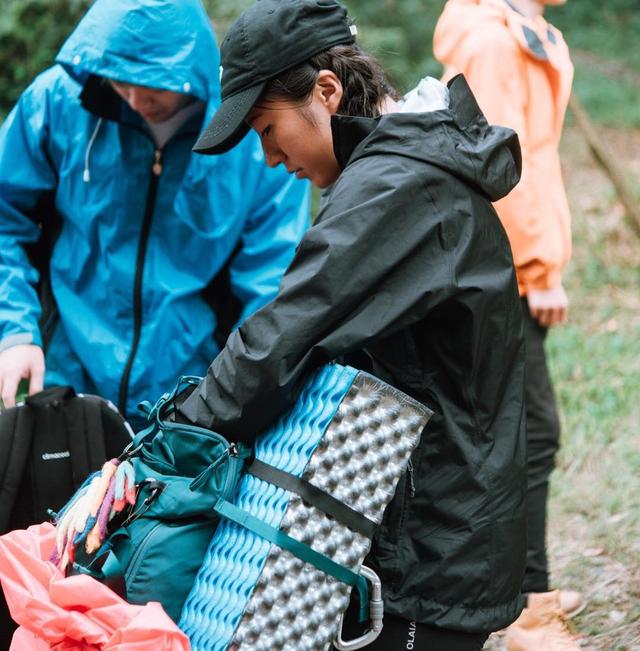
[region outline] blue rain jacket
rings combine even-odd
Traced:
[[[97,0],[63,46],[54,66],[34,79],[0,129],[0,350],[22,343],[42,344],[43,330],[51,331],[46,351],[46,385],[70,384],[80,391],[97,393],[115,402],[131,419],[140,400],[157,397],[182,374],[203,374],[219,350],[213,336],[220,318],[203,292],[224,269],[240,312],[238,323],[272,298],[309,220],[309,185],[288,175],[283,167],[268,169],[257,136],[250,134],[226,156],[193,155],[190,148],[219,105],[219,55],[208,17],[197,0]],[[106,87],[103,78],[190,94],[205,102],[207,110],[186,123],[159,152],[140,117]],[[49,266],[58,315],[40,329],[41,306],[35,288],[40,278],[26,251],[40,236],[37,214],[48,198],[62,219]]]

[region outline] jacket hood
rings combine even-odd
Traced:
[[[449,109],[417,113],[390,113],[377,120],[333,115],[332,124],[334,148],[339,164],[343,168],[361,158],[374,155],[399,155],[433,165],[443,169],[479,190],[493,202],[506,195],[519,181],[521,170],[521,153],[517,134],[509,128],[489,126],[462,74],[449,82]]]
[[[198,0],[97,0],[82,19],[62,47],[56,59],[82,86],[92,74],[114,80],[192,95],[206,102],[218,104],[220,95],[219,78],[219,55],[214,34],[205,10]]]
[[[446,65],[455,59],[455,51],[474,39],[474,34],[481,34],[497,23],[507,26],[523,51],[535,59],[546,61],[554,57],[547,49],[562,41],[562,34],[541,16],[530,18],[523,15],[506,0],[448,0],[436,26],[433,42],[434,55],[437,60]]]

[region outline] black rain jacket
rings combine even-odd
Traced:
[[[521,308],[508,239],[490,202],[507,194],[520,178],[520,151],[516,134],[507,128],[489,127],[461,75],[450,82],[450,109],[419,114],[393,113],[376,120],[333,116],[334,149],[343,170],[313,227],[305,235],[273,301],[251,317],[231,335],[197,390],[179,408],[186,419],[236,440],[250,441],[291,404],[310,371],[337,358],[370,372],[426,404],[435,413],[423,433],[410,467],[385,515],[368,561],[382,577],[387,612],[420,622],[467,631],[497,630],[513,621],[522,609],[521,585],[525,561],[525,517],[526,461],[523,401],[524,350]]]

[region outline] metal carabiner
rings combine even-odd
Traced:
[[[117,457],[117,461],[121,462],[126,461],[137,455],[138,452],[143,448],[144,444],[143,441],[134,447],[134,443],[132,440],[125,448],[121,454]]]
[[[339,630],[335,640],[333,642],[334,647],[339,651],[351,651],[365,647],[372,643],[381,633],[383,626],[383,604],[381,590],[381,581],[375,572],[366,566],[362,566],[360,572],[371,584],[371,597],[369,603],[369,613],[370,629],[363,635],[355,639],[346,641],[342,639],[342,633],[344,621],[344,612],[340,620]]]
[[[129,513],[120,526],[126,526],[144,515],[149,509],[156,498],[162,493],[166,486],[166,484],[152,477],[148,477],[140,482],[136,487],[136,501]],[[139,499],[142,491],[145,487],[149,487],[149,494],[141,503]]]

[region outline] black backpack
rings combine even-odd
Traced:
[[[71,387],[53,387],[26,398],[23,404],[0,411],[0,534],[49,519],[48,510],[56,511],[64,505],[91,472],[100,469],[106,460],[118,456],[132,438],[132,430],[110,402],[96,396],[76,394]]]
[[[64,505],[91,472],[97,470],[110,458],[117,457],[132,439],[133,434],[130,427],[112,403],[93,395],[77,395],[70,386],[50,388],[26,398],[23,404],[0,411],[0,534],[50,519],[48,509],[56,511]],[[0,648],[8,648],[16,625],[10,617],[4,597],[0,589]]]

